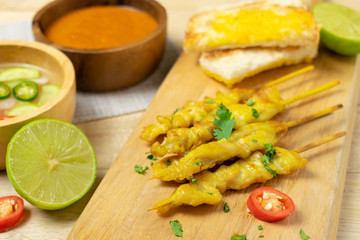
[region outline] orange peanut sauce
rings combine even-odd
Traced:
[[[122,46],[144,38],[156,29],[158,24],[154,18],[145,12],[130,7],[110,6],[94,6],[73,11],[61,17],[52,23],[45,31],[46,37],[51,41],[59,45],[66,47],[84,49],[98,49]]]

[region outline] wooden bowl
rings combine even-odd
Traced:
[[[85,1],[63,0],[58,0],[48,4],[37,12],[33,19],[33,32],[36,40],[48,44],[57,48],[64,52],[70,59],[75,67],[77,86],[79,90],[101,92],[122,89],[133,85],[143,80],[153,72],[157,66],[163,55],[166,43],[166,24],[167,18],[165,9],[158,3],[154,0],[89,0]],[[81,8],[95,5],[128,5],[144,11],[151,15],[158,22],[158,26],[156,30],[141,40],[119,47],[95,50],[78,49],[65,47],[53,43],[45,37],[44,31],[52,22],[68,12]]]
[[[0,120],[0,169],[5,169],[5,160],[7,145],[11,138],[17,130],[25,124],[36,119],[45,118],[55,118],[70,122],[72,121],[75,109],[76,93],[75,72],[70,60],[61,52],[54,48],[38,42],[12,41],[0,41],[0,64],[6,63],[29,64],[37,66],[47,70],[54,75],[55,83],[61,86],[59,93],[50,101],[39,108],[33,111],[11,119]]]

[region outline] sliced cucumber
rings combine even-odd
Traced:
[[[38,103],[40,106],[45,104],[50,101],[53,97],[55,97],[60,90],[60,88],[58,85],[54,84],[46,84],[42,86],[42,89],[41,94],[40,94]]]
[[[9,116],[19,116],[24,114],[35,110],[39,108],[40,106],[37,104],[29,103],[25,103],[27,104],[18,105],[9,110],[6,115]]]
[[[27,80],[36,79],[40,77],[40,71],[34,68],[19,66],[15,67],[13,67],[7,68],[0,72],[0,82],[4,81],[23,80]]]

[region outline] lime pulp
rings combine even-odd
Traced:
[[[44,209],[51,210],[60,209],[68,206],[80,199],[89,191],[95,180],[96,176],[96,169],[97,165],[95,152],[90,142],[86,136],[79,128],[72,124],[60,120],[50,119],[40,119],[29,123],[17,131],[8,144],[6,159],[6,168],[9,179],[15,189],[22,197],[35,206]]]

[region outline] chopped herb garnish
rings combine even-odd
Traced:
[[[210,192],[206,192],[210,195],[214,194],[211,192]]]
[[[170,122],[172,125],[173,121],[173,115],[177,113],[177,112],[181,109],[177,108],[170,117]]]
[[[248,106],[252,106],[256,103],[250,99],[248,99],[247,104]]]
[[[235,125],[235,117],[231,118],[232,113],[221,103],[217,110],[216,109],[216,114],[218,118],[214,117],[214,125],[221,129],[214,129],[213,132],[214,135],[217,140],[224,138],[228,140],[233,128]]]
[[[272,175],[276,176],[277,174],[278,173],[267,165],[264,164],[264,162],[262,162],[264,166],[264,168],[268,170]]]
[[[227,203],[225,203],[223,209],[224,212],[227,213],[231,210],[230,209]]]
[[[263,230],[263,229],[262,225],[259,225],[258,228],[258,230]]]
[[[150,153],[147,157],[148,159],[153,160],[154,160],[154,161],[158,159],[155,157]]]
[[[200,166],[198,167],[202,166],[202,162],[195,162],[192,164],[196,165]]]
[[[171,160],[168,159],[166,165],[166,167],[168,167],[172,164]]]
[[[259,238],[264,238],[264,235],[259,235],[258,239]]]
[[[256,139],[252,139],[252,142],[257,143],[258,141]]]
[[[150,162],[150,165],[153,166],[153,162]]]
[[[143,167],[139,165],[135,165],[135,171],[140,174],[145,174],[145,173],[149,168],[146,166],[144,169]]]
[[[301,229],[300,230],[300,235],[302,240],[308,240],[309,236]]]
[[[208,99],[210,100],[207,100],[204,102],[209,103],[214,103],[216,102],[212,99]]]
[[[186,155],[191,151],[186,151],[185,154]]]
[[[190,176],[191,183],[194,184],[198,181],[194,178],[195,177]]]
[[[265,153],[269,158],[270,162],[273,162],[274,157],[276,154],[276,149],[273,148],[272,144],[264,144],[264,145],[266,148]]]
[[[252,108],[252,116],[255,116],[253,117],[258,118],[259,116],[259,114],[256,109]]]
[[[231,238],[230,240],[246,240],[246,235],[242,234],[243,235],[234,234]]]
[[[273,163],[274,157],[276,154],[276,149],[273,148],[272,144],[264,144],[265,148],[266,146],[265,154],[261,157],[262,161],[262,163],[264,166],[264,168],[268,170],[272,175],[276,176],[277,174],[277,172],[271,168],[270,168],[269,164],[272,163]]]
[[[214,117],[216,115],[212,112],[209,114]]]
[[[205,114],[202,114],[201,117],[203,117],[203,118],[207,116],[206,112]]]
[[[170,117],[170,122],[172,125],[173,121],[173,113]]]
[[[177,237],[183,237],[183,232],[182,227],[178,220],[174,220],[169,222],[172,229],[174,233]]]

